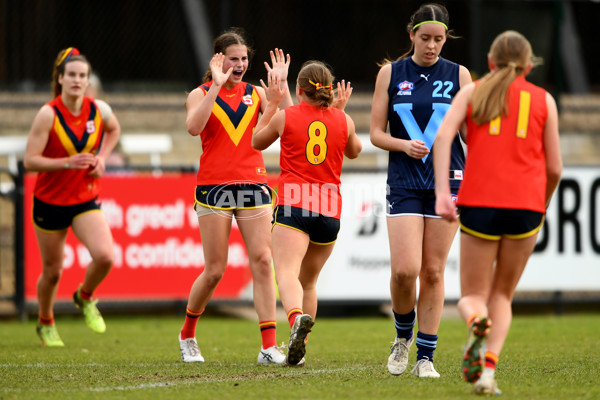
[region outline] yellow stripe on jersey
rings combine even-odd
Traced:
[[[216,102],[214,103],[213,110],[214,115],[217,117],[233,142],[237,146],[247,129],[255,114],[255,111],[259,104],[260,100],[256,90],[253,90],[252,97],[252,106],[247,107],[247,109],[243,117],[237,127],[231,122],[231,119],[227,112]]]
[[[73,143],[66,132],[58,117],[59,116],[55,116],[54,123],[54,131],[56,132],[57,136],[65,149],[70,156],[80,153],[76,149]]]
[[[517,137],[522,138],[527,138],[527,133],[528,123],[530,111],[531,95],[528,91],[520,91],[519,111],[517,123]]]
[[[85,128],[88,135],[84,148],[79,152],[60,120],[59,116],[55,114],[54,129],[60,141],[67,152],[70,156],[81,153],[88,153],[93,152],[97,143],[98,137],[101,133],[100,126],[102,122],[102,118],[100,112],[96,108],[96,113],[93,120],[87,120]],[[88,127],[93,123],[93,132],[90,134]],[[84,133],[83,139],[86,133]]]
[[[492,135],[500,135],[501,117],[499,116],[490,121],[489,124],[489,134]]]
[[[100,127],[102,121],[102,117],[100,112],[97,108],[95,117],[93,121],[94,132],[90,136],[85,147],[82,152],[93,152],[98,141],[98,136],[102,133]],[[88,121],[87,124],[90,124],[92,121]]]

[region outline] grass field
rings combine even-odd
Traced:
[[[466,334],[462,321],[456,318],[443,318],[434,363],[442,378],[436,380],[415,378],[408,372],[400,376],[389,375],[386,366],[390,343],[394,335],[392,321],[386,318],[318,318],[307,346],[307,360],[305,368],[267,367],[255,364],[260,344],[257,323],[244,319],[206,316],[199,321],[197,336],[206,363],[184,364],[180,359],[177,337],[183,317],[159,316],[110,316],[106,317],[108,329],[104,335],[97,335],[88,330],[80,317],[58,316],[57,324],[66,348],[43,348],[35,333],[35,322],[0,321],[0,399],[105,399],[110,398],[145,399],[335,399],[473,399],[472,386],[462,381],[459,365]],[[600,314],[558,316],[516,316],[498,366],[497,377],[505,399],[600,399]],[[287,323],[279,321],[278,341],[287,341],[289,330]],[[408,369],[415,363],[416,351],[413,345]]]

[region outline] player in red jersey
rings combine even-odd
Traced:
[[[440,127],[434,147],[434,164],[436,183],[436,213],[453,222],[457,219],[456,208],[450,197],[447,175],[451,142],[459,126],[466,123],[468,152],[464,179],[458,194],[461,230],[461,298],[458,304],[459,311],[469,328],[469,337],[463,360],[463,374],[466,380],[474,383],[475,392],[481,394],[499,394],[494,374],[497,361],[510,327],[512,317],[511,304],[515,289],[533,250],[544,219],[545,211],[558,184],[562,169],[558,130],[558,114],[555,100],[548,92],[526,81],[525,77],[537,61],[527,39],[518,32],[508,30],[496,37],[488,54],[488,62],[491,72],[478,81],[460,90]]]
[[[205,269],[192,285],[187,305],[185,321],[179,336],[181,356],[184,362],[204,362],[195,335],[197,322],[226,270],[229,249],[228,242],[234,215],[246,246],[253,282],[254,305],[259,318],[262,346],[257,359],[259,364],[280,364],[285,362],[285,356],[276,343],[276,293],[273,277],[270,233],[269,226],[272,203],[271,192],[268,186],[262,154],[251,147],[252,131],[256,125],[259,113],[264,112],[268,103],[263,88],[254,86],[242,80],[247,70],[252,52],[241,32],[235,29],[221,34],[214,42],[214,54],[202,85],[192,91],[186,101],[187,114],[186,123],[188,132],[193,136],[200,136],[202,149],[196,187],[195,208],[197,213],[205,260]],[[267,70],[281,77],[282,85],[286,85],[290,56],[285,56],[282,50],[276,49],[271,54],[272,67],[265,63]],[[281,108],[293,103],[289,94],[281,104]]]
[[[339,229],[339,220],[341,211],[340,178],[344,154],[352,159],[359,155],[362,145],[356,134],[353,120],[343,111],[352,91],[350,84],[338,83],[338,98],[334,99],[332,83],[334,78],[327,66],[317,61],[309,61],[303,65],[297,80],[296,95],[300,104],[278,111],[277,106],[286,95],[286,88],[281,88],[279,77],[270,72],[267,93],[270,101],[255,131],[252,142],[254,148],[263,150],[279,138],[281,145],[280,165],[281,169],[276,210],[274,212],[272,233],[274,266],[281,299],[291,328],[287,361],[289,365],[304,364],[305,341],[313,325],[317,309],[316,283],[320,272],[332,252]]]
[[[95,332],[102,333],[107,329],[92,297],[94,291],[110,271],[113,261],[113,239],[108,225],[96,201],[99,191],[98,179],[105,173],[105,160],[118,142],[120,126],[108,103],[83,96],[90,80],[91,66],[85,57],[75,48],[68,48],[58,53],[53,70],[53,89],[54,99],[42,107],[34,119],[28,139],[24,160],[25,168],[38,173],[34,191],[33,221],[42,259],[43,269],[37,285],[39,308],[39,323],[36,329],[45,346],[64,346],[54,325],[53,307],[63,265],[65,240],[70,226],[76,236],[89,251],[92,259],[86,270],[85,279],[74,294],[74,302],[83,312],[88,326]]]

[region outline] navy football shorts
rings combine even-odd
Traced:
[[[248,209],[272,206],[272,193],[271,189],[267,184],[257,183],[246,183],[242,184],[203,185],[196,186],[195,197],[195,202],[205,207],[222,210]]]
[[[340,220],[336,218],[330,217],[304,209],[296,207],[278,205],[273,212],[273,220],[271,224],[285,226],[299,231],[308,235],[311,242],[316,244],[325,245],[330,244],[335,242],[340,228]]]
[[[441,218],[435,212],[435,205],[436,199],[434,189],[415,189],[395,188],[390,190],[386,196],[387,206],[387,216],[392,217],[405,215],[409,215],[433,218]],[[451,188],[451,193],[455,202],[458,189]]]
[[[95,211],[100,211],[100,204],[94,199],[83,203],[71,205],[55,205],[44,202],[38,199],[34,195],[33,208],[33,222],[39,229],[47,231],[59,231],[68,228],[76,217],[84,213]]]
[[[539,232],[544,222],[544,213],[527,210],[461,206],[460,209],[460,223],[461,231],[470,235],[490,240],[499,240],[503,237],[514,239],[520,239],[532,236]]]

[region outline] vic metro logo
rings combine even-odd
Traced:
[[[435,140],[437,131],[442,121],[451,104],[441,103],[432,103],[432,113],[424,131],[422,131],[413,114],[413,103],[400,103],[393,105],[393,108],[400,118],[408,134],[412,140],[422,140],[427,148],[431,149]],[[427,155],[422,160],[424,164],[429,156]]]

